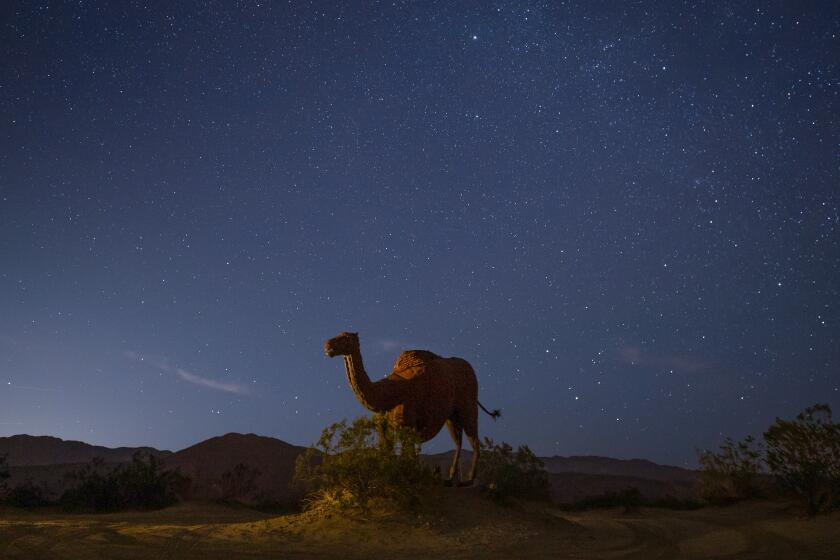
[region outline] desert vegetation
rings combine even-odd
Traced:
[[[5,454],[0,454],[0,501],[5,504],[15,507],[26,508],[35,507],[47,504],[46,494],[42,488],[31,481],[27,480],[12,487],[8,488],[7,482],[10,477],[10,472],[8,464],[8,460]]]
[[[770,471],[783,486],[802,499],[810,516],[840,506],[840,424],[833,422],[831,409],[827,404],[810,406],[791,421],[779,419],[763,434],[767,447],[765,460]]]
[[[60,503],[64,509],[71,511],[103,512],[130,509],[150,510],[164,508],[180,500],[186,492],[189,481],[177,471],[163,470],[154,455],[137,452],[130,463],[113,466],[107,465],[100,460],[95,460],[70,475],[75,484],[61,496]]]
[[[728,437],[717,452],[706,451],[700,455],[702,493],[705,499],[714,503],[729,503],[759,496],[762,492],[761,477],[771,477],[779,488],[798,498],[810,516],[829,511],[840,506],[840,424],[833,421],[831,408],[826,404],[818,404],[807,408],[792,420],[777,419],[763,434],[763,442],[749,436],[739,443]]]
[[[257,490],[257,485],[256,481],[260,474],[259,470],[243,463],[239,463],[231,469],[223,473],[220,481],[222,490],[222,500],[229,502],[239,502],[246,498]]]
[[[481,445],[482,461],[479,466],[478,478],[485,492],[499,502],[508,502],[513,499],[525,499],[545,501],[550,500],[550,481],[543,463],[531,450],[527,445],[520,446],[514,451],[511,445],[504,442],[498,444],[486,437]]]
[[[716,452],[708,451],[701,454],[699,460],[701,469],[700,484],[703,498],[710,503],[721,505],[759,496],[758,477],[763,471],[763,450],[752,436],[749,436],[739,443],[728,436]]]
[[[382,417],[360,417],[352,422],[342,421],[325,428],[317,444],[298,457],[294,477],[294,484],[306,494],[304,504],[307,509],[335,508],[368,510],[376,502],[383,502],[400,507],[415,506],[424,492],[438,484],[440,477],[429,465],[421,461],[418,454],[419,438],[413,430],[401,426],[384,430]]]
[[[15,558],[56,557],[132,557],[154,555],[190,558],[278,557],[365,558],[388,555],[404,558],[453,557],[668,557],[833,558],[840,543],[836,527],[839,511],[806,520],[784,496],[813,497],[814,510],[822,513],[836,506],[836,427],[826,406],[810,408],[793,420],[778,420],[758,439],[726,440],[718,452],[707,454],[702,462],[710,485],[723,485],[723,508],[701,508],[704,502],[620,485],[566,505],[552,503],[548,492],[552,482],[587,479],[557,479],[530,448],[484,439],[476,482],[471,488],[447,488],[441,472],[449,462],[450,454],[420,456],[417,434],[386,424],[382,415],[329,425],[310,449],[293,448],[297,461],[294,480],[307,511],[259,507],[262,478],[242,441],[263,445],[257,437],[225,440],[236,450],[211,479],[219,495],[203,495],[202,501],[177,502],[189,493],[189,481],[164,467],[159,458],[140,452],[128,463],[93,462],[74,472],[71,489],[65,492],[59,507],[35,509],[45,501],[43,489],[31,483],[8,484],[5,507],[0,507],[0,556]],[[773,480],[790,494],[782,496],[767,489]],[[12,466],[12,482],[22,471]],[[746,500],[761,495],[771,499]],[[624,481],[646,480],[627,476]],[[211,457],[223,456],[216,448]]]
[[[0,454],[0,493],[5,489],[6,482],[10,475],[7,462],[7,458],[5,454]]]
[[[303,501],[307,509],[339,508],[367,511],[376,503],[403,509],[416,508],[425,496],[433,496],[444,486],[440,471],[419,456],[420,437],[410,428],[389,426],[382,416],[359,418],[350,423],[343,421],[325,428],[317,444],[297,458],[294,482],[306,495]],[[548,475],[541,460],[525,445],[514,450],[508,443],[497,444],[487,437],[481,446],[482,454],[476,484],[484,494],[503,504],[525,500],[548,501],[550,484]]]

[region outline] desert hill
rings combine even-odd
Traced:
[[[697,477],[696,471],[673,466],[660,465],[651,461],[640,459],[619,459],[596,456],[553,456],[540,458],[543,462],[547,472],[556,474],[569,473],[581,473],[597,475],[628,477],[651,480],[668,481],[694,481]],[[435,465],[440,465],[446,472],[451,462],[454,450],[441,453],[428,455],[428,459]],[[463,450],[461,456],[461,465],[464,472],[472,459],[471,451]]]
[[[624,476],[650,480],[669,481],[694,481],[697,477],[696,471],[674,466],[661,465],[645,459],[618,459],[595,456],[553,456],[541,458],[547,471],[553,473],[584,473],[597,475]]]
[[[663,499],[670,496],[683,499],[695,496],[698,472],[673,466],[660,465],[647,460],[639,459],[626,460],[595,456],[540,457],[550,478],[552,499],[557,503],[568,503],[610,492],[620,492],[628,488],[637,488],[644,497],[653,500]],[[425,456],[428,461],[441,468],[441,472],[447,473],[454,451]],[[466,474],[472,459],[472,452],[464,450],[461,457],[461,466],[462,474]]]
[[[24,434],[7,437],[0,437],[0,455],[6,455],[9,466],[33,466],[87,463],[98,457],[109,463],[129,462],[136,451],[147,452],[159,457],[165,457],[172,452],[159,450],[149,447],[127,447],[111,448],[88,444],[80,441],[66,440],[50,436],[33,436]]]
[[[101,457],[108,463],[128,462],[136,451],[143,450],[159,456],[166,468],[178,469],[192,480],[190,497],[202,500],[223,498],[231,494],[230,479],[225,483],[225,476],[241,464],[247,467],[248,474],[254,473],[252,487],[243,495],[237,492],[237,498],[249,501],[284,501],[293,492],[290,486],[296,457],[306,449],[275,438],[250,434],[229,433],[222,436],[214,437],[174,453],[150,448],[109,448],[51,437],[22,435],[0,438],[0,454],[7,454],[11,468],[10,486],[28,479],[48,487],[52,493],[60,494],[66,483],[66,474],[95,457]],[[650,461],[639,459],[626,460],[592,456],[563,457],[553,456],[542,458],[550,475],[553,499],[559,503],[572,501],[635,487],[647,498],[657,499],[669,496],[684,498],[692,495],[697,472],[677,467],[659,465]],[[453,451],[423,456],[447,473]],[[461,463],[462,473],[466,474],[471,460],[471,452],[464,450]]]
[[[192,494],[194,498],[213,499],[224,497],[226,491],[222,482],[223,476],[240,464],[257,471],[254,489],[247,498],[273,500],[282,499],[288,495],[296,458],[305,448],[287,443],[279,439],[251,434],[229,433],[225,435],[211,438],[166,457],[164,464],[169,468],[176,468],[192,480]]]

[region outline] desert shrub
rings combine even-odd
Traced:
[[[298,493],[293,491],[290,495],[281,499],[259,495],[255,496],[254,502],[247,507],[265,513],[270,513],[278,515],[284,515],[298,513],[302,510],[302,496]]]
[[[223,473],[221,478],[222,498],[229,501],[245,498],[254,493],[257,488],[256,480],[261,472],[257,469],[239,462],[235,467]]]
[[[650,507],[677,510],[696,510],[704,507],[704,503],[698,499],[690,498],[676,498],[678,497],[668,495],[661,498],[650,500],[646,500],[642,503],[647,507]]]
[[[767,446],[766,460],[771,472],[783,486],[791,490],[803,500],[809,516],[840,506],[840,424],[833,422],[831,408],[826,404],[819,404],[807,408],[792,421],[777,419],[764,435]]]
[[[185,483],[185,477],[177,471],[163,471],[159,461],[154,455],[137,452],[129,465],[120,465],[112,474],[116,478],[117,484],[124,507],[143,509],[159,509],[171,505],[179,500],[179,491]]]
[[[306,492],[305,506],[310,509],[357,508],[367,511],[374,501],[384,501],[399,507],[410,507],[416,505],[421,495],[439,481],[431,467],[420,460],[418,452],[420,441],[415,433],[407,429],[390,427],[384,430],[382,418],[361,417],[349,424],[345,420],[325,428],[317,444],[298,457],[294,477],[294,485]]]
[[[626,513],[636,510],[643,505],[648,505],[640,491],[635,487],[630,487],[620,491],[607,492],[601,495],[584,498],[571,503],[563,504],[559,508],[570,511],[582,511],[592,509],[602,509],[622,507]]]
[[[11,488],[5,497],[5,504],[21,508],[32,508],[47,505],[49,501],[43,488],[34,484],[30,479]]]
[[[646,499],[637,487],[629,487],[622,491],[608,492],[601,495],[584,498],[571,503],[559,504],[559,508],[568,511],[582,511],[592,509],[623,508],[625,513],[633,512],[642,506],[678,510],[694,510],[703,507],[702,503],[696,500],[688,499],[682,499],[671,496],[655,499]]]
[[[9,468],[7,461],[7,456],[4,454],[0,454],[0,493],[5,489],[6,481],[10,476]]]
[[[72,472],[66,477],[73,483],[73,487],[65,491],[60,498],[61,505],[67,510],[81,510],[101,512],[119,509],[120,505],[116,480],[110,471],[110,467],[105,465],[101,458],[94,458],[92,462],[77,470]]]
[[[104,464],[101,459],[96,459],[81,469],[70,474],[70,478],[76,482],[73,488],[67,490],[61,497],[61,503],[66,509],[98,512],[128,509],[158,509],[176,503],[189,480],[176,471],[163,471],[159,462],[153,455],[138,452],[133,457],[131,463],[118,465],[113,467]]]
[[[724,504],[755,497],[759,494],[756,477],[762,472],[763,450],[751,435],[743,441],[737,442],[727,437],[717,452],[707,451],[700,454],[700,492],[704,499],[714,504]]]
[[[495,444],[492,439],[486,437],[481,446],[481,452],[477,477],[486,492],[496,500],[504,502],[512,498],[548,500],[550,496],[550,482],[542,461],[526,446],[520,446],[515,452],[508,443]]]

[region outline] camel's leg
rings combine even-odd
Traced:
[[[480,441],[477,434],[471,435],[468,432],[467,436],[471,446],[473,454],[472,462],[469,475],[468,484],[474,483],[476,477],[480,451]]]
[[[471,413],[467,415],[468,419],[464,423],[464,430],[471,445],[473,456],[469,476],[467,483],[472,484],[476,477],[480,451],[480,441],[478,435],[477,400],[473,402]]]
[[[447,484],[460,481],[460,456],[462,445],[462,441],[463,429],[457,421],[451,419],[446,421],[446,425],[455,444],[455,450],[452,464],[449,473]]]

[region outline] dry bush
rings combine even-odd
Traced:
[[[715,504],[726,504],[759,496],[757,477],[762,472],[763,450],[751,435],[743,441],[737,442],[727,436],[724,444],[720,446],[718,452],[706,451],[700,455],[700,492],[704,499]]]
[[[569,503],[559,504],[557,508],[568,511],[581,511],[597,509],[623,508],[624,513],[633,513],[642,507],[659,508],[675,510],[693,510],[700,509],[704,505],[699,501],[691,498],[683,499],[672,496],[667,496],[656,499],[650,499],[645,497],[637,487],[628,487],[623,490],[606,492],[600,495],[588,497]]]
[[[764,437],[767,444],[767,463],[771,472],[783,486],[792,491],[803,500],[807,513],[813,515],[840,506],[840,424],[833,423],[831,407],[825,404],[808,407],[792,421],[779,419],[765,432]]]
[[[381,418],[361,417],[349,425],[345,420],[325,428],[317,444],[297,458],[293,483],[307,493],[304,503],[307,509],[339,509],[356,508],[367,511],[375,501],[383,501],[400,508],[415,506],[424,492],[439,482],[432,468],[420,460],[418,451],[420,440],[414,432],[399,428],[384,429]]]
[[[26,480],[10,489],[5,496],[4,502],[8,505],[21,508],[33,508],[50,504],[46,494],[43,488],[37,485],[30,480]]]
[[[158,509],[169,506],[178,501],[186,490],[190,480],[176,471],[162,471],[159,460],[152,455],[136,452],[131,463],[114,466],[105,465],[101,459],[96,459],[81,469],[72,473],[69,478],[76,483],[74,487],[64,492],[60,501],[65,509],[72,510],[101,512],[128,509]]]
[[[520,446],[515,452],[508,443],[495,444],[492,439],[486,437],[482,445],[477,477],[487,494],[498,501],[504,502],[514,499],[550,500],[550,482],[542,461],[526,446]]]
[[[7,456],[4,454],[0,454],[0,494],[5,489],[6,481],[10,476],[10,474],[7,462]]]
[[[625,513],[629,513],[634,512],[644,505],[649,505],[637,487],[629,487],[621,491],[606,492],[600,495],[588,497],[574,502],[560,505],[558,508],[569,511],[582,511],[594,509],[607,509],[621,507]]]
[[[257,489],[257,478],[261,475],[258,469],[242,463],[239,463],[231,469],[223,473],[220,481],[223,501],[232,501],[243,500],[253,496]]]

